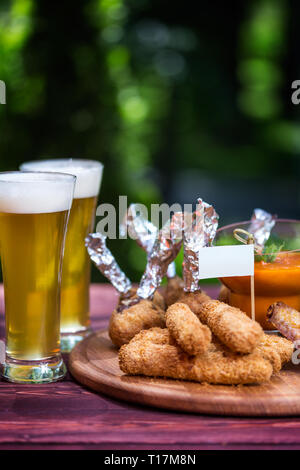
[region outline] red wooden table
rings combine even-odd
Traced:
[[[300,449],[300,418],[295,417],[279,418],[239,418],[195,415],[158,410],[129,404],[92,392],[77,383],[69,375],[64,381],[47,385],[15,385],[0,380],[0,449],[150,449],[189,449]],[[92,285],[91,292],[92,325],[94,329],[107,328],[109,315],[116,301],[116,296],[109,285]],[[3,290],[0,286],[0,306],[3,313]],[[3,315],[1,315],[1,332],[3,336]],[[215,290],[207,288],[207,293],[215,294]]]

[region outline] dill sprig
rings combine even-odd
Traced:
[[[263,248],[262,253],[261,255],[256,255],[256,260],[259,261],[263,261],[267,263],[271,263],[275,261],[279,252],[282,251],[283,246],[284,248],[284,243],[280,244],[272,243]]]

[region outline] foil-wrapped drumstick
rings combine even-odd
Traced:
[[[262,339],[263,331],[260,325],[256,322],[252,320],[243,312],[239,309],[216,300],[211,300],[200,305],[198,316],[201,322],[207,325],[215,336],[231,350],[235,352],[246,354],[252,352]]]
[[[112,341],[117,347],[119,347],[127,343],[137,334],[142,330],[157,326],[158,327],[165,327],[165,311],[155,306],[154,303],[148,300],[141,300],[134,304],[122,310],[115,309],[110,317],[109,328],[109,334]]]
[[[207,294],[200,289],[199,284],[199,263],[201,263],[201,249],[211,244],[215,236],[218,224],[218,216],[213,207],[199,198],[197,201],[197,207],[195,212],[185,217],[183,233],[184,247],[184,260],[183,267],[184,289],[180,296],[175,300],[187,305],[197,315],[201,304],[211,299]]]
[[[129,207],[125,216],[120,226],[120,233],[124,238],[127,232],[138,244],[148,255],[150,255],[159,233],[158,228],[144,216],[140,204],[133,203]],[[166,276],[171,279],[175,277],[176,271],[175,262],[171,262],[167,269]]]
[[[180,249],[182,242],[183,213],[174,213],[169,222],[168,221],[159,232],[150,254],[148,256],[146,268],[141,280],[136,294],[141,298],[147,299],[152,298],[155,291],[160,285],[164,276],[165,276],[169,265],[174,261]]]
[[[160,231],[149,256],[148,257],[146,269],[139,286],[137,290],[133,292],[131,284],[128,280],[126,283],[126,288],[124,288],[125,276],[120,269],[106,246],[106,237],[100,234],[91,234],[86,240],[86,244],[91,258],[99,269],[112,283],[119,291],[122,294],[117,308],[112,314],[109,326],[109,333],[112,340],[116,346],[120,346],[128,341],[142,329],[157,326],[164,326],[164,311],[153,302],[156,290],[160,285],[162,279],[165,275],[169,265],[175,258],[181,246],[182,234],[182,214],[178,213],[173,215],[170,221]]]
[[[119,354],[119,364],[122,371],[127,374],[134,375],[143,375],[155,377],[164,377],[216,384],[256,384],[268,381],[273,373],[273,367],[269,360],[265,359],[258,350],[250,354],[242,355],[231,352],[220,344],[211,343],[207,351],[202,354],[191,356],[185,353],[177,344],[167,329],[154,328],[142,331],[127,344],[121,347]]]
[[[166,312],[166,325],[170,333],[184,352],[190,355],[194,355],[205,352],[208,348],[211,342],[212,335],[210,330],[207,326],[202,324],[198,318],[187,305],[178,302],[169,307]]]
[[[200,198],[197,201],[197,206],[195,212],[185,217],[183,234],[184,248],[184,259],[183,268],[184,290],[187,292],[194,292],[199,290],[199,265],[201,262],[201,249],[204,247],[210,246],[214,239],[218,225],[218,221],[219,217],[213,206],[209,205]]]
[[[283,302],[276,302],[269,307],[267,313],[267,318],[280,332],[284,336],[295,343],[298,348],[300,344],[300,312],[294,309]]]
[[[120,234],[124,237],[126,236],[127,232],[131,238],[135,239],[138,245],[149,255],[150,255],[159,232],[157,227],[153,224],[145,217],[139,204],[131,204],[128,209],[126,214],[120,226]],[[166,274],[168,281],[166,286],[162,290],[167,306],[175,302],[182,293],[183,289],[183,282],[181,278],[176,275],[176,268],[174,260],[168,266]],[[154,301],[156,295],[154,293]]]
[[[145,300],[141,303],[137,303],[139,300],[136,295],[136,289],[132,288],[132,284],[120,268],[106,244],[106,237],[98,232],[90,235],[86,238],[86,245],[90,256],[92,260],[97,267],[108,279],[120,294],[118,307],[113,311],[110,319],[109,328],[109,333],[113,343],[118,347],[128,341],[143,328],[149,328],[155,326],[164,326],[164,312],[159,305],[163,300],[159,294],[155,296],[155,302],[150,300]]]
[[[131,282],[120,268],[111,252],[106,245],[106,241],[107,237],[100,233],[92,233],[87,236],[85,240],[85,244],[89,255],[92,261],[98,269],[111,283],[119,293],[124,295],[129,292],[132,286]]]

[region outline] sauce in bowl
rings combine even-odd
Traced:
[[[255,273],[254,277],[255,287],[255,318],[265,330],[269,330],[274,329],[271,323],[267,321],[266,315],[268,307],[273,303],[277,301],[281,301],[300,311],[300,252],[280,252],[273,262],[255,261]],[[250,277],[240,277],[222,278],[221,281],[230,290],[229,297],[229,304],[239,308],[250,316],[251,312],[250,283]]]

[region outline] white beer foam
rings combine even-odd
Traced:
[[[0,173],[0,212],[26,214],[49,213],[65,211],[70,209],[72,204],[74,187],[74,179],[70,175],[60,174],[56,174],[55,176],[51,173],[27,172],[10,172],[6,173]]]
[[[77,178],[75,187],[74,198],[78,199],[97,196],[99,192],[102,179],[103,165],[99,162],[90,160],[74,159],[55,159],[34,161],[23,163],[20,168],[26,171],[45,171],[66,173],[75,175]]]

